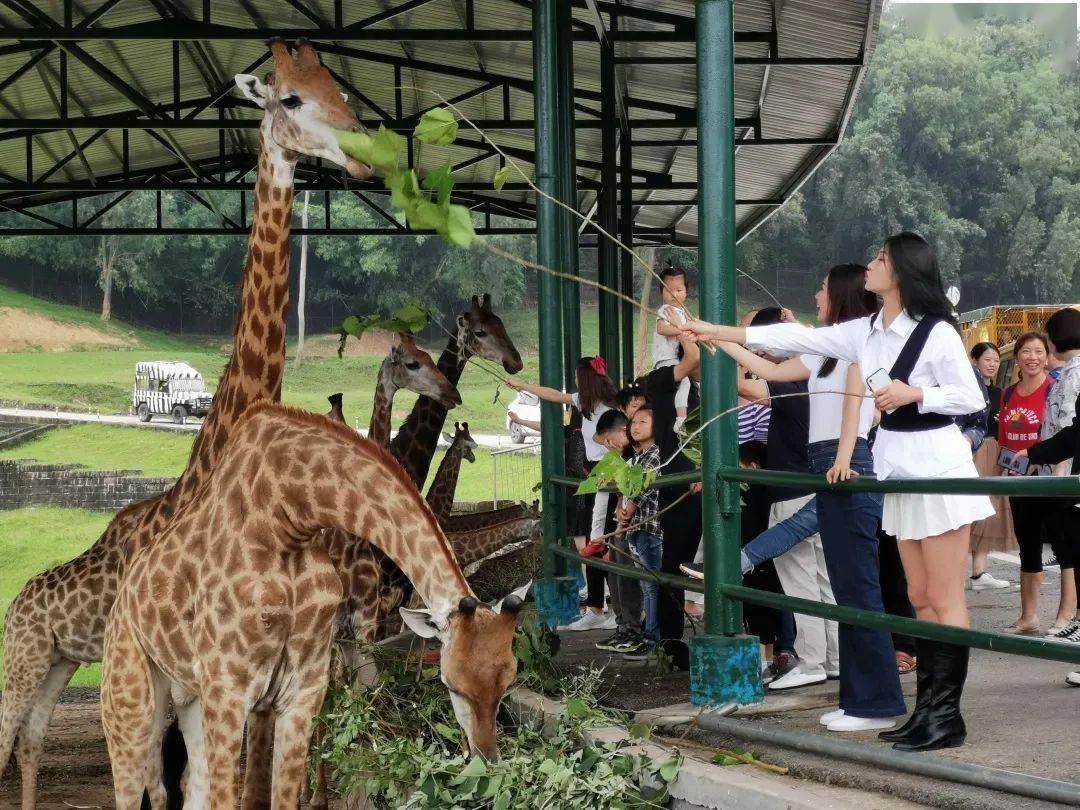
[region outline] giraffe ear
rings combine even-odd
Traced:
[[[498,614],[505,611],[516,616],[520,610],[525,597],[532,585],[532,579],[524,585],[514,591],[502,599],[495,601],[491,606],[493,611]]]
[[[454,442],[454,438],[448,433],[444,431],[442,434],[442,438],[448,443],[452,444]]]
[[[234,80],[238,88],[241,90],[245,97],[252,101],[261,108],[265,108],[267,100],[267,87],[256,75],[250,74],[236,74]]]
[[[440,628],[429,610],[425,609],[411,609],[403,607],[398,609],[405,624],[418,636],[427,639],[439,636]]]

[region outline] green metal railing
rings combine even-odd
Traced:
[[[726,578],[715,587],[722,599],[740,603],[746,602],[889,632],[1005,653],[1070,663],[1080,663],[1080,649],[1051,641],[930,623],[895,615],[803,599],[742,586],[739,572],[732,578]],[[785,487],[817,491],[967,494],[1080,498],[1080,477],[978,478],[932,478],[879,480],[868,476],[833,485],[828,484],[823,476],[725,466],[718,471],[720,481]],[[639,567],[580,555],[563,543],[553,548],[552,553],[563,559],[643,581],[656,582],[664,586],[706,594],[705,612],[719,607],[709,596],[710,589],[703,582],[671,573],[648,571]],[[660,476],[654,484],[658,487],[683,486],[701,479],[701,471]],[[549,482],[558,487],[576,487],[581,479],[554,475]],[[702,541],[708,543],[707,533]]]

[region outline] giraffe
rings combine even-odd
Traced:
[[[513,374],[524,368],[519,353],[509,337],[501,320],[491,309],[490,296],[485,293],[481,299],[474,295],[469,309],[458,317],[456,334],[450,338],[437,363],[438,367],[452,384],[457,385],[469,357],[476,356],[501,363],[507,372]],[[406,421],[390,444],[391,453],[396,457],[418,488],[426,481],[429,469],[448,410],[429,397],[419,397]]]
[[[448,409],[461,404],[461,397],[456,388],[435,365],[430,356],[416,345],[414,337],[406,333],[398,333],[399,344],[392,347],[380,368],[369,429],[368,438],[385,448],[389,447],[390,441],[392,404],[397,391],[406,387],[425,397],[430,398],[443,408]]]
[[[456,488],[463,459],[475,464],[474,449],[478,446],[470,435],[467,422],[455,422],[455,434],[451,436],[445,432],[442,436],[449,442],[449,446],[428,489],[426,500],[442,526],[450,514],[453,506]]]
[[[498,752],[495,721],[499,703],[517,670],[512,645],[521,598],[512,594],[492,608],[477,603],[433,514],[397,463],[383,449],[330,419],[267,402],[251,405],[197,498],[188,502],[158,538],[131,558],[106,633],[101,702],[118,810],[137,809],[145,785],[157,807],[163,799],[157,750],[171,697],[191,752],[187,799],[193,806],[232,810],[236,804],[237,776],[245,721],[254,707],[274,708],[273,807],[297,807],[313,721],[325,694],[334,617],[342,596],[340,577],[322,546],[312,540],[321,529],[332,528],[370,539],[404,571],[428,605],[422,610],[401,609],[404,621],[420,636],[441,640],[440,671],[471,752],[492,759]]]
[[[222,376],[212,406],[193,445],[187,466],[174,486],[160,496],[130,506],[118,513],[95,544],[81,556],[31,579],[10,606],[6,619],[5,684],[0,721],[0,773],[6,766],[17,738],[24,810],[35,809],[37,773],[46,729],[58,696],[78,666],[101,660],[106,621],[116,594],[125,559],[159,535],[181,507],[192,498],[218,460],[235,423],[251,402],[260,398],[279,399],[285,358],[285,316],[288,299],[289,236],[295,165],[302,153],[341,164],[354,178],[368,177],[370,169],[345,156],[337,146],[334,129],[352,129],[360,126],[309,43],[299,43],[294,57],[280,40],[270,43],[275,67],[266,84],[253,75],[241,74],[235,79],[242,92],[263,108],[254,213],[242,281],[232,356]]]
[[[330,411],[325,415],[329,418],[340,423],[346,423],[342,408],[343,402],[343,394],[339,392],[329,396],[328,401],[331,407]]]
[[[534,500],[533,504],[518,503],[496,509],[473,512],[450,514],[440,521],[444,529],[449,535],[480,530],[513,519],[539,516],[538,504]]]

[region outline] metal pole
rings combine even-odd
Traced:
[[[566,577],[566,562],[551,552],[564,536],[564,490],[551,482],[551,478],[565,472],[562,408],[557,403],[541,403],[541,445],[543,542],[544,546],[544,576],[534,587],[539,620],[550,627],[571,619],[577,613],[576,581]],[[558,85],[557,32],[557,0],[537,0],[533,12],[534,105],[537,185],[547,194],[557,195],[558,149],[557,89]],[[539,361],[540,384],[561,389],[563,380],[559,279],[541,271],[538,276]],[[537,257],[540,264],[554,268],[560,263],[560,218],[557,206],[549,199],[537,197]]]
[[[734,323],[736,315],[734,117],[734,41],[733,0],[697,0],[697,79],[700,297],[702,317],[713,322]],[[717,479],[720,467],[737,465],[737,417],[735,412],[705,429],[702,442],[703,524],[705,567],[705,635],[695,640],[691,695],[694,702],[707,703],[730,699],[748,703],[746,697],[760,698],[757,642],[738,635],[742,628],[742,604],[721,594],[721,584],[740,584],[740,494],[737,485]],[[703,415],[718,413],[736,406],[736,366],[724,353],[702,353],[701,406]]]
[[[601,227],[609,233],[615,234],[617,227],[617,199],[616,92],[613,46],[605,40],[601,45],[601,115],[603,126],[601,133],[601,152],[602,158],[601,181],[598,199],[598,220]],[[602,289],[599,293],[599,343],[601,354],[607,359],[611,379],[619,381],[625,378],[626,372],[620,362],[619,300]],[[619,260],[617,246],[601,234],[598,243],[598,274],[600,283],[613,289],[619,289]]]
[[[576,144],[574,120],[574,71],[571,0],[557,0],[557,105],[559,200],[576,209],[578,200],[576,173]],[[565,391],[576,390],[575,368],[581,353],[580,300],[580,285],[572,279],[562,279],[562,314]],[[561,250],[559,263],[550,265],[574,276],[578,275],[578,219],[561,207],[558,211],[560,218],[559,237]]]
[[[634,267],[633,257],[625,251],[620,251],[620,290],[626,298],[622,299],[621,308],[621,350],[623,382],[628,384],[634,377],[634,327],[635,307],[628,299],[634,299],[633,283]],[[624,127],[620,134],[619,155],[619,194],[620,206],[619,219],[620,241],[632,249],[634,232],[632,182],[632,142],[629,129]]]

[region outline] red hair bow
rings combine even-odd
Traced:
[[[599,376],[607,376],[607,364],[603,357],[599,356],[596,356],[589,359],[588,364]]]

